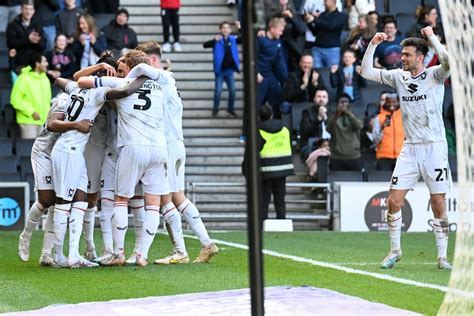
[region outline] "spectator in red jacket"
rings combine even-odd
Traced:
[[[179,18],[180,0],[161,0],[160,4],[163,30],[164,43],[162,47],[163,52],[171,52],[171,46],[169,38],[170,36],[170,25],[173,29],[173,40],[174,38],[173,50],[176,52],[181,52],[182,50],[179,41],[180,32],[179,25]]]

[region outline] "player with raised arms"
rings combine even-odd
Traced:
[[[391,180],[390,191],[388,199],[388,213],[387,218],[391,247],[390,251],[380,264],[383,269],[390,269],[402,258],[401,241],[402,215],[401,208],[406,195],[416,184],[421,175],[430,191],[430,201],[434,216],[433,224],[438,254],[438,265],[439,269],[451,270],[451,266],[447,259],[448,233],[448,220],[445,209],[445,195],[452,184],[448,162],[448,151],[443,120],[442,111],[444,92],[444,82],[450,75],[449,57],[447,51],[429,26],[422,29],[421,32],[435,49],[441,64],[426,69],[424,65],[424,59],[428,52],[428,43],[425,39],[417,38],[408,38],[402,41],[402,69],[388,70],[373,68],[373,56],[377,45],[387,39],[387,34],[380,32],[375,34],[366,51],[362,63],[362,76],[367,79],[391,86],[397,90],[400,100],[405,138],[404,145],[396,163]]]
[[[89,138],[89,133],[85,134],[72,130],[62,134],[56,142],[51,155],[53,168],[54,188],[56,195],[56,201],[54,219],[54,229],[56,237],[55,248],[57,257],[56,266],[67,266],[72,268],[87,267],[94,267],[98,265],[90,262],[79,254],[79,242],[83,227],[84,215],[87,209],[87,173],[84,156],[85,148]],[[55,84],[68,93],[69,97],[66,112],[66,120],[72,122],[87,119],[93,121],[104,103],[109,100],[121,99],[134,93],[147,78],[139,78],[125,87],[113,89],[108,88],[92,89],[81,89],[76,82],[61,78],[57,78]],[[69,259],[65,258],[63,252],[64,237],[67,229],[69,211],[70,209],[69,230]],[[105,55],[98,62],[105,61],[112,65],[116,61],[109,55]]]

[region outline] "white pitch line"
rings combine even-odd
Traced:
[[[378,279],[419,287],[432,289],[447,293],[451,293],[469,297],[474,299],[474,292],[468,292],[443,286],[427,283],[420,282],[388,275],[345,267],[337,264],[319,261],[302,257],[295,256],[264,249],[262,250],[263,254],[279,258],[291,260],[297,262],[310,264],[316,266],[338,270],[348,273],[369,276]],[[216,243],[225,245],[244,250],[248,250],[249,249],[247,245],[215,239],[211,239]],[[189,235],[184,235],[185,238],[198,239],[197,237]]]

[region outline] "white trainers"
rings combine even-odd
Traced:
[[[124,254],[117,254],[119,255],[114,254],[113,255],[108,258],[108,259],[101,261],[100,262],[101,265],[112,266],[122,266],[126,264],[126,260],[125,259]]]
[[[105,260],[109,260],[113,255],[113,252],[110,252],[103,249],[101,255],[93,260],[92,260],[93,262],[100,263]]]
[[[22,231],[19,238],[18,255],[21,261],[27,262],[29,260],[31,235],[30,238],[26,237]]]
[[[171,44],[168,42],[167,42],[163,44],[162,47],[162,51],[167,53],[171,52]]]
[[[91,248],[93,249],[86,250],[85,254],[84,252],[84,256],[87,260],[91,261],[96,262],[97,257],[98,258],[95,248]]]
[[[205,263],[209,262],[212,258],[214,256],[218,254],[218,247],[213,243],[209,245],[209,246],[201,248],[200,252],[198,256],[193,262],[194,263]]]
[[[54,259],[51,254],[47,253],[42,253],[39,259],[39,264],[42,266],[53,266],[54,262],[55,263]]]
[[[68,267],[67,260],[68,262],[68,258],[66,257],[62,257],[64,258],[58,259],[56,258],[51,266],[51,267],[56,268],[66,268]]]
[[[136,260],[137,260],[138,253],[134,252],[133,253],[126,261],[126,265],[134,265],[136,264]]]
[[[447,260],[446,258],[439,258],[438,261],[438,268],[442,270],[452,270],[452,266],[451,265]]]
[[[98,267],[99,265],[98,263],[92,262],[81,256],[80,256],[77,258],[71,259],[70,257],[67,261],[67,263],[68,267],[72,269],[77,268],[91,268]]]
[[[155,260],[154,263],[160,265],[179,264],[185,264],[189,263],[189,256],[178,251],[174,251],[176,252],[173,252],[169,255],[163,258]]]
[[[173,48],[174,52],[182,52],[182,50],[181,46],[179,42],[175,42],[173,45]]]
[[[402,253],[401,250],[391,250],[384,258],[381,264],[381,268],[384,269],[390,269],[394,267],[395,263],[401,260]]]

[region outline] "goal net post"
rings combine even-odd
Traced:
[[[473,96],[474,86],[474,13],[473,0],[439,0],[439,4],[448,51],[450,55],[450,63],[456,126],[456,135],[459,199],[457,230],[453,266],[449,283],[450,290],[446,294],[438,315],[472,315],[474,311],[474,182],[474,100]]]

